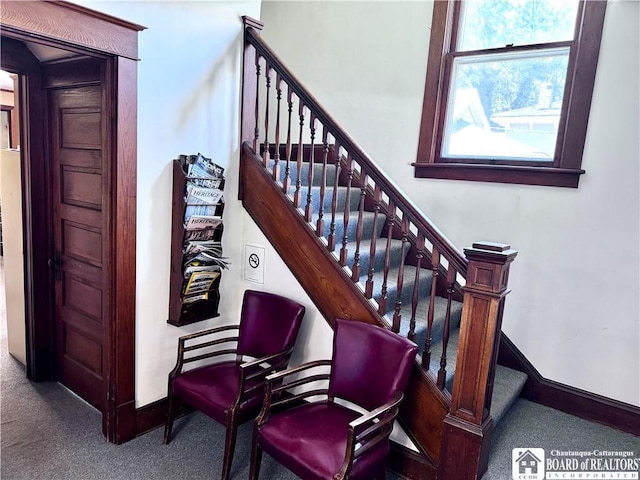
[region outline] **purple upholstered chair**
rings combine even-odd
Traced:
[[[316,361],[268,376],[263,408],[255,423],[250,479],[258,480],[262,452],[264,451],[304,480],[331,480],[335,479],[370,480],[384,477],[389,448],[389,438],[415,358],[417,347],[410,341],[388,330],[361,322],[337,319],[335,329],[333,359]],[[280,396],[281,392],[311,382],[328,380],[328,388],[311,389],[293,396]],[[333,400],[340,398],[367,410],[364,414]],[[324,399],[307,403],[300,399],[321,395]],[[290,383],[283,384],[283,378],[293,374],[298,374]],[[292,408],[281,410],[286,404],[294,404]],[[318,368],[323,368],[324,372],[313,372]]]
[[[247,290],[244,295],[240,321],[239,325],[221,327],[181,337],[179,341],[178,359],[175,367],[169,375],[168,388],[169,409],[164,436],[164,444],[170,441],[174,418],[177,412],[176,399],[212,418],[226,427],[226,435],[222,479],[228,479],[233,458],[238,425],[255,417],[261,409],[264,396],[264,380],[267,375],[285,369],[288,364],[305,310],[303,306],[287,298],[269,293]],[[205,360],[208,364],[186,371],[182,370],[185,363]],[[210,362],[211,357],[216,359],[215,363]]]

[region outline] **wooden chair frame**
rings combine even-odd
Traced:
[[[272,411],[281,409],[286,406],[298,404],[306,398],[321,395],[325,395],[330,403],[336,399],[328,394],[328,388],[313,389],[295,394],[290,393],[290,389],[317,381],[329,381],[331,373],[313,374],[286,383],[282,383],[286,377],[320,367],[332,367],[332,360],[316,360],[276,373],[271,374],[266,377],[265,395],[262,409],[255,422],[250,472],[249,479],[258,480],[262,451],[258,444],[258,434],[260,429],[268,420],[271,415]],[[358,418],[349,423],[349,430],[344,461],[334,480],[348,479],[353,462],[361,455],[389,437],[399,410],[399,406],[404,396],[402,392],[397,392],[392,400],[373,410],[363,414]],[[285,393],[285,398],[281,398]]]
[[[251,398],[255,391],[264,387],[267,375],[283,370],[288,364],[293,347],[278,353],[260,358],[255,358],[240,365],[240,377],[239,394],[233,406],[229,411],[226,426],[226,432],[222,479],[227,479],[230,473],[239,424],[253,417],[239,408],[244,400]],[[171,440],[171,434],[176,413],[176,403],[173,397],[172,384],[175,377],[182,373],[184,365],[189,363],[227,355],[235,355],[236,361],[242,361],[244,356],[237,353],[236,348],[225,348],[187,357],[189,353],[208,348],[214,348],[221,345],[233,343],[237,345],[238,339],[239,325],[230,325],[207,330],[180,337],[179,341],[176,365],[169,375],[168,382],[168,394],[169,406],[163,441],[167,445]],[[222,336],[211,340],[201,339],[208,336]],[[248,388],[248,382],[253,380],[257,382]],[[199,343],[185,345],[199,339]]]

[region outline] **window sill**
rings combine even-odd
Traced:
[[[414,169],[414,177],[419,178],[430,178],[500,183],[578,188],[580,176],[586,171],[578,169],[503,165],[445,163],[413,163]]]

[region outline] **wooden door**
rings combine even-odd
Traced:
[[[108,149],[109,127],[104,102],[105,94],[100,61],[96,59],[61,63],[47,68],[45,75],[48,90],[48,105],[50,125],[53,242],[54,254],[51,261],[55,274],[55,316],[57,379],[102,412],[106,408],[105,383],[106,372],[107,306],[108,265],[104,265],[109,229],[108,220],[109,178]]]

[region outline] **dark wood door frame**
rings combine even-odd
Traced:
[[[111,124],[107,127],[111,132],[110,152],[111,180],[108,224],[110,228],[105,237],[105,264],[109,269],[109,280],[104,297],[108,313],[104,323],[106,343],[105,395],[107,399],[103,415],[103,432],[108,441],[119,444],[136,436],[135,386],[135,304],[136,214],[137,34],[143,27],[66,2],[33,1],[3,1],[0,11],[0,29],[3,39],[2,67],[21,73],[21,108],[24,113],[21,144],[23,151],[23,200],[25,215],[25,267],[28,376],[36,381],[51,379],[54,371],[51,367],[53,358],[52,277],[47,262],[51,255],[50,193],[47,156],[45,96],[38,62],[19,41],[28,41],[103,59],[108,86],[106,103],[110,111]],[[5,50],[5,45],[12,45],[11,49]]]

